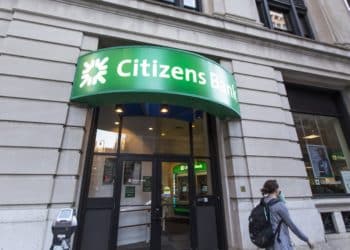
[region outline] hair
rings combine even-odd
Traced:
[[[279,186],[276,180],[267,180],[264,184],[262,189],[261,190],[262,195],[270,194],[275,192],[279,187]]]

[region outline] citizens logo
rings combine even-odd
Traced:
[[[105,76],[107,73],[108,65],[105,63],[107,63],[109,59],[108,57],[104,57],[102,60],[99,58],[90,60],[89,62],[85,62],[84,64],[84,68],[82,72],[81,80],[82,80],[79,86],[81,88],[85,87],[83,86],[87,86],[96,85],[97,83],[104,84],[106,81]]]

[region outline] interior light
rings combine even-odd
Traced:
[[[196,127],[193,123],[192,126],[192,128],[195,128]]]
[[[162,134],[161,132],[161,136],[165,136],[167,134],[163,132]]]
[[[115,112],[121,114],[119,113],[123,113],[124,112],[122,106],[118,105],[116,105],[115,108]]]
[[[319,136],[321,135],[311,134],[310,135],[304,136],[303,139],[313,139],[321,137]]]
[[[151,127],[147,128],[151,131],[153,131],[153,127]]]
[[[121,122],[118,121],[114,122],[114,124],[118,126],[120,123]]]
[[[162,105],[160,111],[161,113],[165,114],[169,112],[169,109],[167,105]]]

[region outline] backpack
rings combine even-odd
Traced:
[[[282,219],[279,223],[275,233],[273,232],[272,223],[271,225],[269,207],[279,202],[279,199],[273,199],[266,204],[264,201],[263,197],[260,202],[252,211],[249,217],[249,232],[251,241],[259,248],[266,248],[274,245],[275,238],[278,233],[278,241],[279,239],[279,233],[282,222]]]

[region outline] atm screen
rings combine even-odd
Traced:
[[[57,221],[71,221],[73,216],[73,209],[61,209],[57,217]]]

